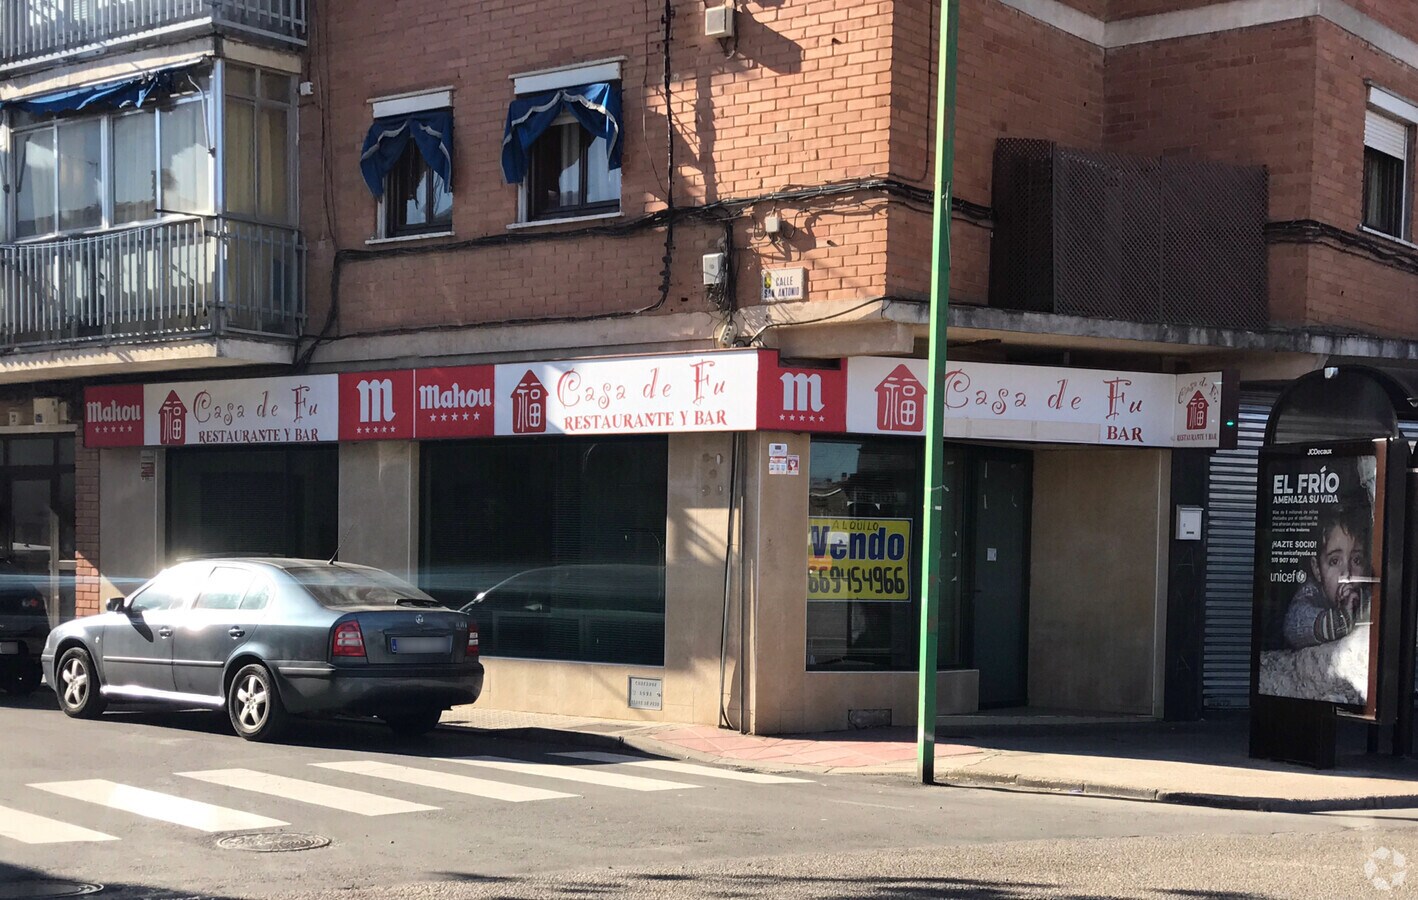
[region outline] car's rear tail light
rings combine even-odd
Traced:
[[[34,597],[22,599],[20,604],[22,609],[39,609],[43,607],[43,602],[40,598]]]
[[[347,621],[340,624],[335,628],[332,639],[332,655],[336,657],[355,657],[362,658],[366,656],[364,641],[361,629],[357,621]]]
[[[468,633],[466,649],[466,655],[470,657],[478,656],[480,651],[480,641],[478,627],[476,622],[470,620],[468,624]]]

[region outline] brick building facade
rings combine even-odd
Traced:
[[[155,187],[150,215],[134,228],[120,170],[99,178],[98,221],[67,229],[41,207],[6,200],[4,254],[34,281],[36,250],[74,277],[34,289],[12,279],[7,303],[101,310],[47,323],[0,362],[11,400],[60,395],[79,422],[82,389],[126,383],[186,383],[753,350],[776,351],[786,379],[924,356],[929,279],[938,6],[880,0],[737,4],[731,37],[707,37],[704,4],[610,2],[588,17],[555,0],[495,4],[292,0],[262,20],[241,0],[183,29],[61,39],[49,54],[0,49],[10,178],[18,177],[19,146],[53,121],[58,143],[82,115],[52,98],[135,71],[185,73],[160,99],[159,118],[202,96],[211,133],[207,207],[173,210]],[[1418,364],[1418,249],[1413,245],[1414,130],[1418,125],[1418,13],[1392,2],[1349,0],[1284,12],[1276,3],[1193,0],[961,0],[951,275],[951,358],[1022,385],[1098,371],[1181,378],[1218,371],[1254,394],[1336,361]],[[520,649],[491,660],[487,703],[517,708],[707,721],[771,732],[913,717],[911,600],[827,600],[801,585],[802,519],[906,519],[917,441],[760,428],[621,438],[620,451],[661,472],[647,489],[629,461],[606,477],[639,505],[621,507],[570,475],[547,495],[559,511],[547,551],[522,570],[608,564],[660,567],[659,619],[616,608],[620,630],[646,627],[649,644],[594,650],[597,617],[578,613],[576,650],[503,609],[494,615]],[[1209,450],[1110,438],[1107,423],[1070,423],[1093,432],[992,428],[969,420],[951,434],[959,473],[962,592],[947,604],[941,711],[1021,704],[1157,716],[1195,713],[1208,586],[1172,542],[1172,506],[1205,505]],[[313,448],[261,448],[269,472],[313,490],[322,467],[338,470],[338,523],[283,505],[281,549],[315,552],[332,532],[343,559],[381,564],[446,599],[497,588],[482,550],[441,536],[499,531],[493,487],[466,482],[464,512],[440,507],[439,483],[463,459],[514,480],[498,441],[461,445],[406,439]],[[223,528],[203,503],[238,502],[211,479],[230,461],[193,450],[111,445],[75,451],[75,613],[187,550],[256,549],[264,540]],[[126,274],[127,231],[186,248],[208,240],[221,266],[171,257],[199,310],[177,326],[137,277],[138,316],[113,294],[125,275],[92,281],[82,248],[100,246]],[[614,121],[619,167],[569,105],[535,139],[521,187],[505,176],[509,118],[557,93],[605,84],[620,106]],[[661,710],[626,709],[625,678],[662,682]],[[802,296],[762,300],[764,277],[802,269]],[[759,466],[781,444],[808,470],[796,481]],[[616,542],[563,523],[607,508]],[[976,505],[996,495],[1011,497],[1019,519],[987,522]],[[397,145],[379,129],[427,128],[433,143]],[[97,141],[116,141],[127,105],[96,126]],[[546,466],[560,472],[569,443],[546,437]],[[182,171],[159,141],[157,165],[169,181]],[[171,238],[191,211],[204,238]],[[1096,570],[1071,572],[1067,560],[1101,552]],[[991,580],[996,560],[1007,559],[1018,579]],[[1001,619],[971,594],[1000,597]],[[273,506],[234,516],[269,523]],[[448,153],[448,184],[429,154]],[[61,158],[54,202],[66,204]]]

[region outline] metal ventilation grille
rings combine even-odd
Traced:
[[[996,221],[991,266],[991,305],[1007,308],[1141,322],[1259,329],[1267,325],[1267,263],[1264,230],[1269,195],[1264,168],[1231,166],[1196,160],[1134,157],[1064,148],[1048,141],[1003,139],[996,146],[993,194]]]

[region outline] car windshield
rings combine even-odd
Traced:
[[[402,598],[437,603],[433,598],[409,584],[382,571],[371,569],[354,569],[331,564],[331,566],[288,569],[286,573],[308,590],[326,608],[341,608],[377,605],[393,606]]]

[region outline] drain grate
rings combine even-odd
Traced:
[[[0,885],[0,900],[44,900],[44,898],[66,898],[95,894],[103,891],[103,886],[97,884],[50,880],[32,880]]]
[[[228,835],[218,840],[215,845],[222,849],[263,853],[286,852],[295,852],[320,848],[330,845],[330,839],[319,835],[289,832],[272,833],[267,832]]]

